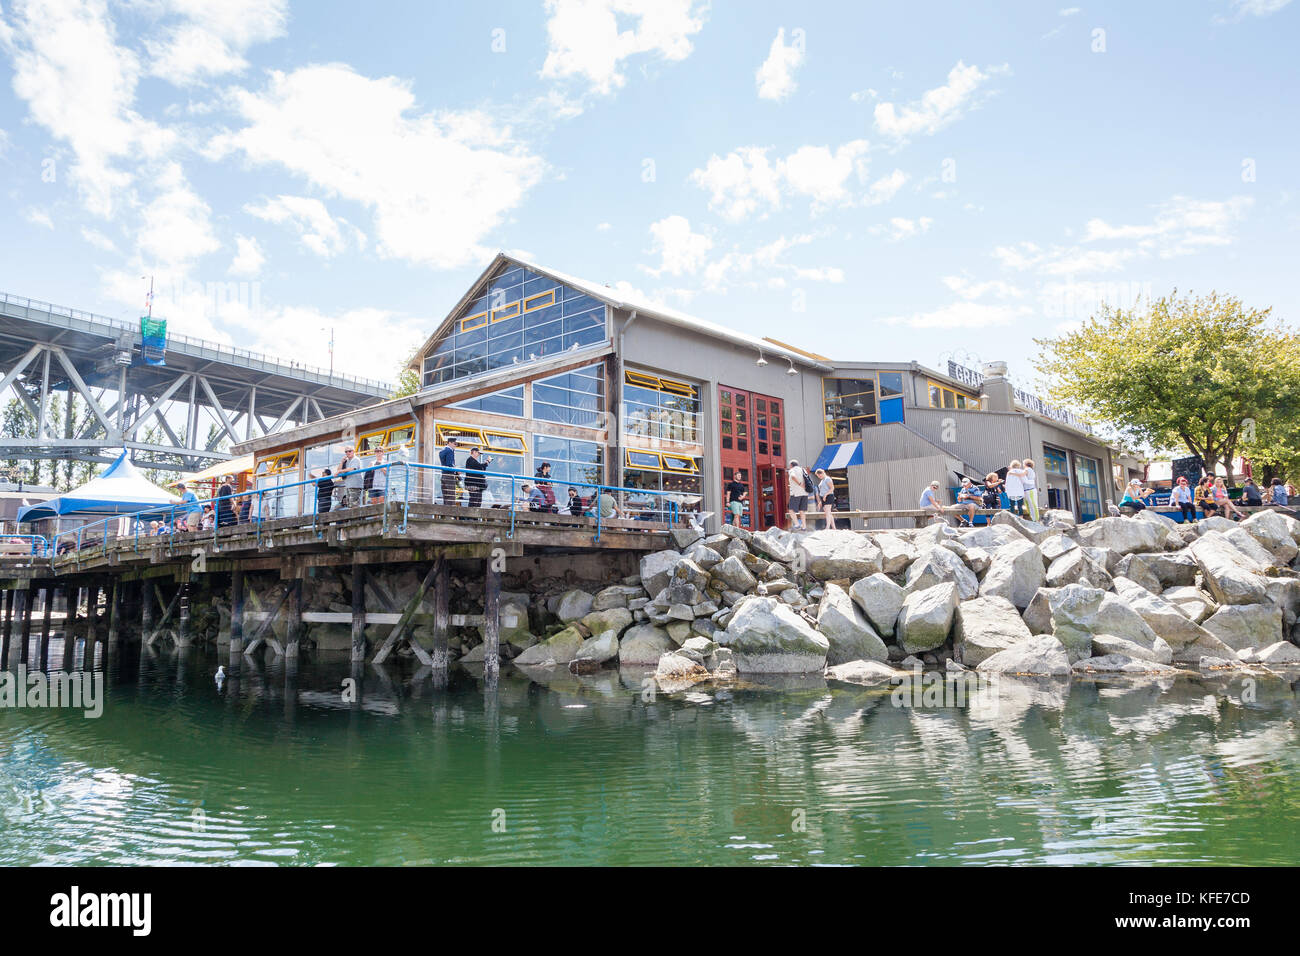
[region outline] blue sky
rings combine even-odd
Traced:
[[[629,289],[704,318],[846,359],[1008,361],[1018,382],[1035,385],[1033,340],[1088,317],[1101,297],[1120,305],[1171,290],[1229,291],[1291,323],[1296,313],[1295,257],[1300,223],[1297,41],[1300,6],[1287,0],[1192,0],[1071,6],[1043,3],[785,3],[618,0],[482,3],[290,3],[285,0],[0,0],[0,176],[4,177],[0,290],[131,319],[140,313],[148,274],[159,283],[155,306],[174,329],[325,366],[329,327],[335,328],[337,368],[384,379],[442,318],[497,249],[515,250],[559,270]]]

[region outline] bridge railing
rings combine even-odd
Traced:
[[[322,532],[333,516],[362,505],[379,505],[385,533],[392,523],[401,533],[407,529],[412,505],[424,503],[465,508],[466,512],[503,511],[509,515],[508,538],[515,534],[517,517],[522,514],[551,513],[594,519],[595,542],[616,518],[621,531],[629,527],[626,521],[662,522],[672,527],[687,513],[698,509],[698,496],[585,482],[523,476],[515,474],[406,462],[388,462],[324,476],[114,515],[55,534],[45,547],[54,561],[67,554],[74,562],[124,545],[138,554],[162,538],[172,547],[213,539],[214,544],[233,527],[252,527],[259,542],[266,522],[299,517],[301,526]],[[565,489],[565,499],[559,500],[554,487]]]

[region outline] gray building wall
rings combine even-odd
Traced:
[[[870,461],[861,466],[847,468],[850,499],[855,510],[909,510],[918,508],[922,489],[936,478],[940,480],[961,468],[961,461],[940,451],[923,456]],[[915,528],[915,519],[868,519],[866,526],[872,528],[898,527]],[[859,519],[853,519],[853,527],[860,527],[864,523]],[[885,430],[893,426],[878,426]]]

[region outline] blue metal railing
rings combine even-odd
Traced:
[[[78,563],[88,548],[106,555],[111,541],[122,541],[121,524],[129,523],[133,552],[141,551],[141,538],[166,538],[169,553],[174,552],[179,534],[185,534],[182,545],[204,540],[210,531],[215,548],[222,528],[255,525],[257,542],[261,542],[264,523],[281,518],[311,516],[309,527],[323,538],[321,516],[382,499],[382,522],[386,534],[400,504],[400,534],[407,530],[411,505],[422,502],[452,504],[471,510],[509,510],[508,538],[514,536],[517,515],[522,511],[533,513],[575,513],[541,493],[528,498],[521,493],[524,485],[539,487],[538,478],[506,473],[405,462],[384,462],[321,478],[312,478],[113,516],[53,535],[52,542],[33,534],[54,557],[72,550]],[[595,541],[599,541],[607,519],[614,517],[634,517],[639,520],[662,520],[674,526],[680,519],[682,496],[676,493],[555,479],[540,479],[554,487],[592,490],[589,498],[579,494],[579,517],[595,517]],[[490,505],[469,509],[460,499],[478,485],[472,479],[483,479],[480,496],[490,491]],[[211,509],[211,528],[205,528],[205,506]],[[431,477],[426,499],[422,478],[425,472]],[[342,488],[343,502],[336,509],[333,498]],[[291,513],[279,514],[286,499],[291,501]],[[298,506],[298,489],[304,490],[303,508]],[[366,473],[372,475],[370,488],[364,487]],[[452,477],[454,484],[443,487],[444,477]],[[452,494],[452,503],[445,500],[446,492]]]
[[[33,534],[5,534],[0,536],[0,541],[4,542],[25,541],[29,543],[29,549],[26,555],[41,557],[49,555],[50,551],[50,542],[45,536]]]

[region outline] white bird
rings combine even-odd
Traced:
[[[688,512],[687,515],[689,525],[694,530],[703,533],[705,530],[703,522],[713,515],[713,512],[704,512],[700,513]]]
[[[220,690],[227,676],[223,665],[219,665],[215,677],[215,683]]]

